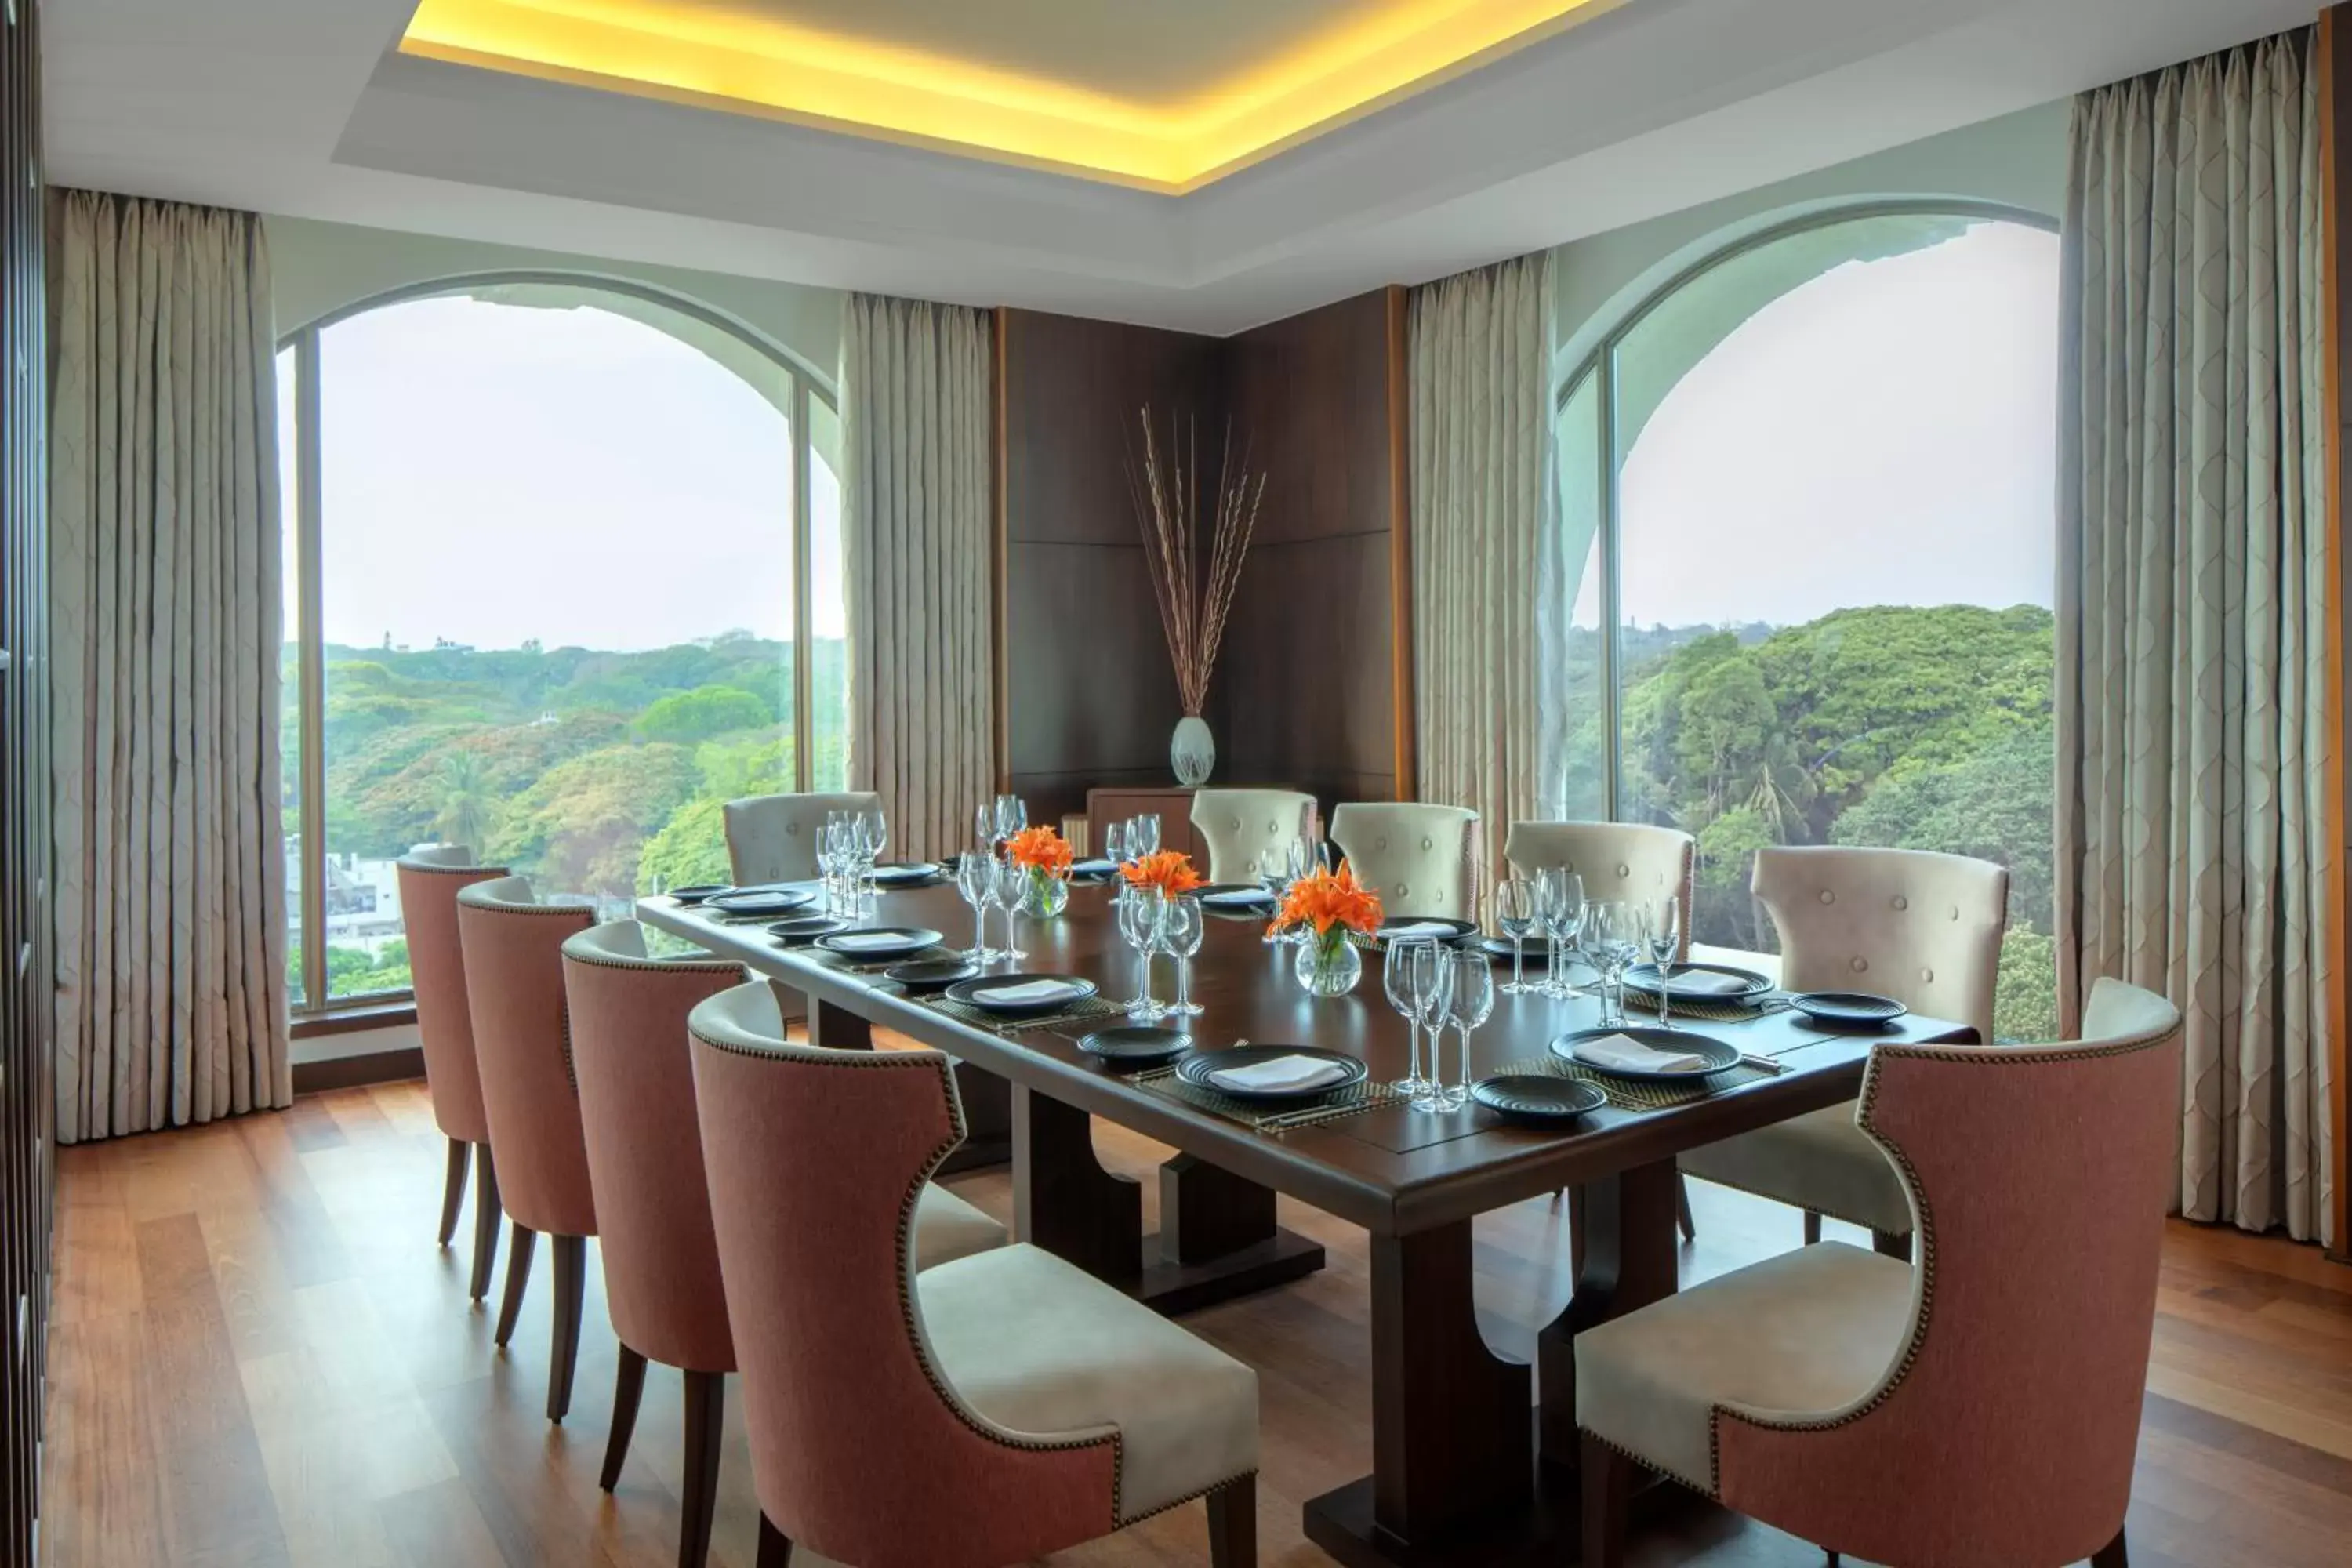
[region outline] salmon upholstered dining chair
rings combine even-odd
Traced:
[[[550,1236],[554,1267],[553,1329],[547,1410],[550,1421],[561,1421],[568,1411],[580,1333],[585,1239],[597,1232],[572,1068],[561,952],[563,942],[594,923],[589,908],[539,902],[527,878],[513,876],[468,886],[458,894],[458,924],[468,981],[467,994],[491,1141],[499,1170],[501,1201],[511,1222],[504,1295],[494,1339],[503,1348],[512,1337],[530,1273],[536,1235]]]
[[[1731,1508],[1832,1551],[1881,1563],[1959,1568],[2056,1568],[2088,1558],[2099,1568],[2125,1568],[2124,1532],[2149,1354],[2163,1228],[2174,1191],[2181,1062],[2179,1014],[2160,995],[2105,978],[2093,986],[2079,1042],[2011,1047],[1881,1046],[1873,1053],[1856,1117],[1899,1170],[1918,1219],[1917,1265],[1834,1244],[1806,1247],[1711,1280],[1580,1333],[1574,1343],[1587,1568],[1614,1568],[1622,1562],[1627,1488],[1635,1464],[1664,1471]]]
[[[870,792],[786,793],[731,800],[721,808],[733,881],[740,885],[815,879],[819,874],[817,857],[819,834],[829,814],[835,811],[867,812],[882,810],[881,796]]]
[[[761,1521],[759,1568],[782,1568],[796,1544],[858,1568],[999,1568],[1110,1533],[1140,1518],[1201,1497],[1208,1501],[1212,1562],[1223,1568],[1255,1563],[1255,1373],[1144,1306],[1040,1248],[1021,1244],[916,1270],[915,1220],[928,1178],[965,1131],[949,1058],[934,1051],[830,1051],[782,1044],[736,1025],[737,991],[701,1005],[691,1017],[698,1108],[721,1269],[740,1368]]]
[[[1317,810],[1313,795],[1273,789],[1201,789],[1194,795],[1189,818],[1209,850],[1208,879],[1218,883],[1254,883],[1263,872],[1278,869],[1286,863],[1292,846],[1310,835]]]
[[[1848,990],[1885,995],[1922,1014],[1969,1024],[1985,1042],[1992,1041],[1994,994],[2007,915],[2008,872],[1997,864],[1963,857],[1918,851],[1840,847],[1787,847],[1757,851],[1751,887],[1771,917],[1780,942],[1782,984],[1790,991]],[[1907,1198],[1888,1159],[1855,1126],[1851,1103],[1824,1109],[1687,1152],[1678,1162],[1684,1173],[1793,1205],[1804,1211],[1804,1239],[1818,1242],[1824,1214],[1870,1229],[1879,1251],[1907,1257],[1912,1225]]]
[[[773,1001],[761,987],[745,987],[742,965],[704,952],[650,958],[642,926],[626,920],[596,926],[564,942],[562,960],[583,1128],[610,1316],[621,1346],[612,1421],[600,1485],[614,1489],[632,1438],[648,1361],[679,1368],[684,1374],[686,1415],[679,1564],[693,1568],[707,1558],[719,1469],[726,1377],[736,1366],[712,1227],[697,1118],[687,1025],[695,1006],[741,986],[737,1016],[742,1026],[782,1037]],[[944,1189],[930,1188],[917,1206],[918,1267],[1003,1245],[1006,1233],[996,1222]]]
[[[1360,882],[1378,892],[1389,914],[1475,920],[1477,914],[1474,844],[1479,816],[1467,808],[1416,803],[1341,803],[1331,814],[1331,836]]]
[[[457,926],[457,900],[461,888],[509,875],[507,868],[474,865],[474,852],[465,845],[417,845],[396,862],[396,877],[428,1091],[436,1125],[449,1142],[438,1241],[445,1247],[452,1241],[471,1164],[475,1188],[475,1235],[468,1297],[478,1302],[488,1296],[502,1212],[472,1032]]]

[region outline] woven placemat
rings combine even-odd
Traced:
[[[1676,997],[1672,1000],[1671,1016],[1714,1022],[1735,1023],[1748,1022],[1790,1007],[1787,998],[1769,994],[1762,1001],[1754,1003]],[[1656,994],[1627,986],[1624,992],[1625,1004],[1632,1009],[1654,1014],[1661,1011]]]
[[[1092,997],[1057,1013],[1010,1018],[945,996],[923,997],[922,1005],[966,1025],[1001,1034],[1013,1034],[1042,1030],[1059,1030],[1070,1026],[1127,1016],[1126,1004],[1099,996]]]
[[[966,954],[941,945],[935,945],[919,951],[894,954],[886,958],[862,961],[823,948],[811,947],[803,951],[816,963],[841,972],[862,976],[880,974],[902,963],[962,958]]]
[[[1655,1110],[1696,1103],[1716,1094],[1779,1075],[1772,1070],[1743,1062],[1719,1072],[1704,1075],[1702,1081],[1687,1084],[1665,1084],[1623,1079],[1594,1070],[1547,1052],[1544,1056],[1515,1061],[1498,1070],[1505,1075],[1538,1074],[1566,1078],[1591,1084],[1622,1110]]]
[[[1405,1103],[1407,1099],[1391,1085],[1369,1079],[1335,1090],[1310,1106],[1289,1110],[1270,1110],[1262,1103],[1241,1099],[1179,1079],[1173,1066],[1135,1074],[1128,1080],[1148,1090],[1219,1116],[1261,1132],[1277,1133],[1336,1121],[1387,1105]]]

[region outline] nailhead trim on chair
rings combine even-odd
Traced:
[[[1116,1429],[1106,1437],[1054,1440],[1027,1437],[981,1422],[939,1373],[925,1348],[910,1288],[912,1268],[900,1268],[898,1289],[902,1323],[919,1368],[944,1406],[968,1429],[990,1443],[1020,1450],[1045,1452],[1088,1449],[1107,1445],[1113,1450],[1111,1531],[1121,1529],[1121,1494],[1123,1483],[1123,1436]],[[947,1057],[938,1052],[856,1052],[824,1053],[822,1066],[852,1069],[932,1070],[938,1074],[951,1119],[950,1135],[934,1148],[902,1197],[896,1231],[897,1249],[902,1261],[911,1259],[916,1210],[921,1195],[940,1164],[966,1138],[966,1123]],[[744,1057],[789,1059],[793,1055],[823,1053],[825,1049],[779,1042],[772,1047],[755,1047],[716,1039],[690,1028],[693,1038],[712,1048]]]

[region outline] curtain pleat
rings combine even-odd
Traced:
[[[1498,866],[1511,821],[1557,816],[1558,788],[1546,789],[1543,768],[1562,753],[1562,706],[1554,685],[1564,667],[1564,544],[1558,523],[1550,400],[1553,306],[1552,256],[1546,251],[1444,279],[1412,291],[1408,339],[1412,464],[1411,558],[1418,799],[1477,810],[1481,867]]]
[[[286,1014],[287,938],[278,720],[282,587],[271,289],[262,225],[250,214],[68,191],[59,198],[51,464],[52,687],[55,719],[58,1137],[70,1142],[194,1122],[291,1101]]]
[[[974,807],[993,791],[993,672],[990,420],[992,347],[990,318],[979,310],[856,294],[845,305],[841,383],[845,461],[843,524],[851,670],[849,759],[852,787],[879,793],[893,822],[895,842],[918,857],[938,857],[965,845]]]
[[[2166,993],[2183,1009],[2186,1038],[2179,1206],[2188,1216],[2332,1241],[2326,887],[2333,857],[2323,795],[2326,573],[2318,97],[2308,28],[2084,95],[2076,100],[2063,248],[2059,622],[2059,876],[2062,1005],[2072,1018],[2091,976],[2114,975]]]

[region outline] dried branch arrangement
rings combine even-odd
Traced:
[[[1130,450],[1129,476],[1156,596],[1179,686],[1183,713],[1200,717],[1265,489],[1266,475],[1249,473],[1246,450],[1237,459],[1229,425],[1223,448],[1203,583],[1200,551],[1199,485],[1201,474],[1194,433],[1188,421],[1181,455],[1174,420],[1165,447],[1157,438],[1149,405],[1139,411],[1143,449],[1139,469]]]

